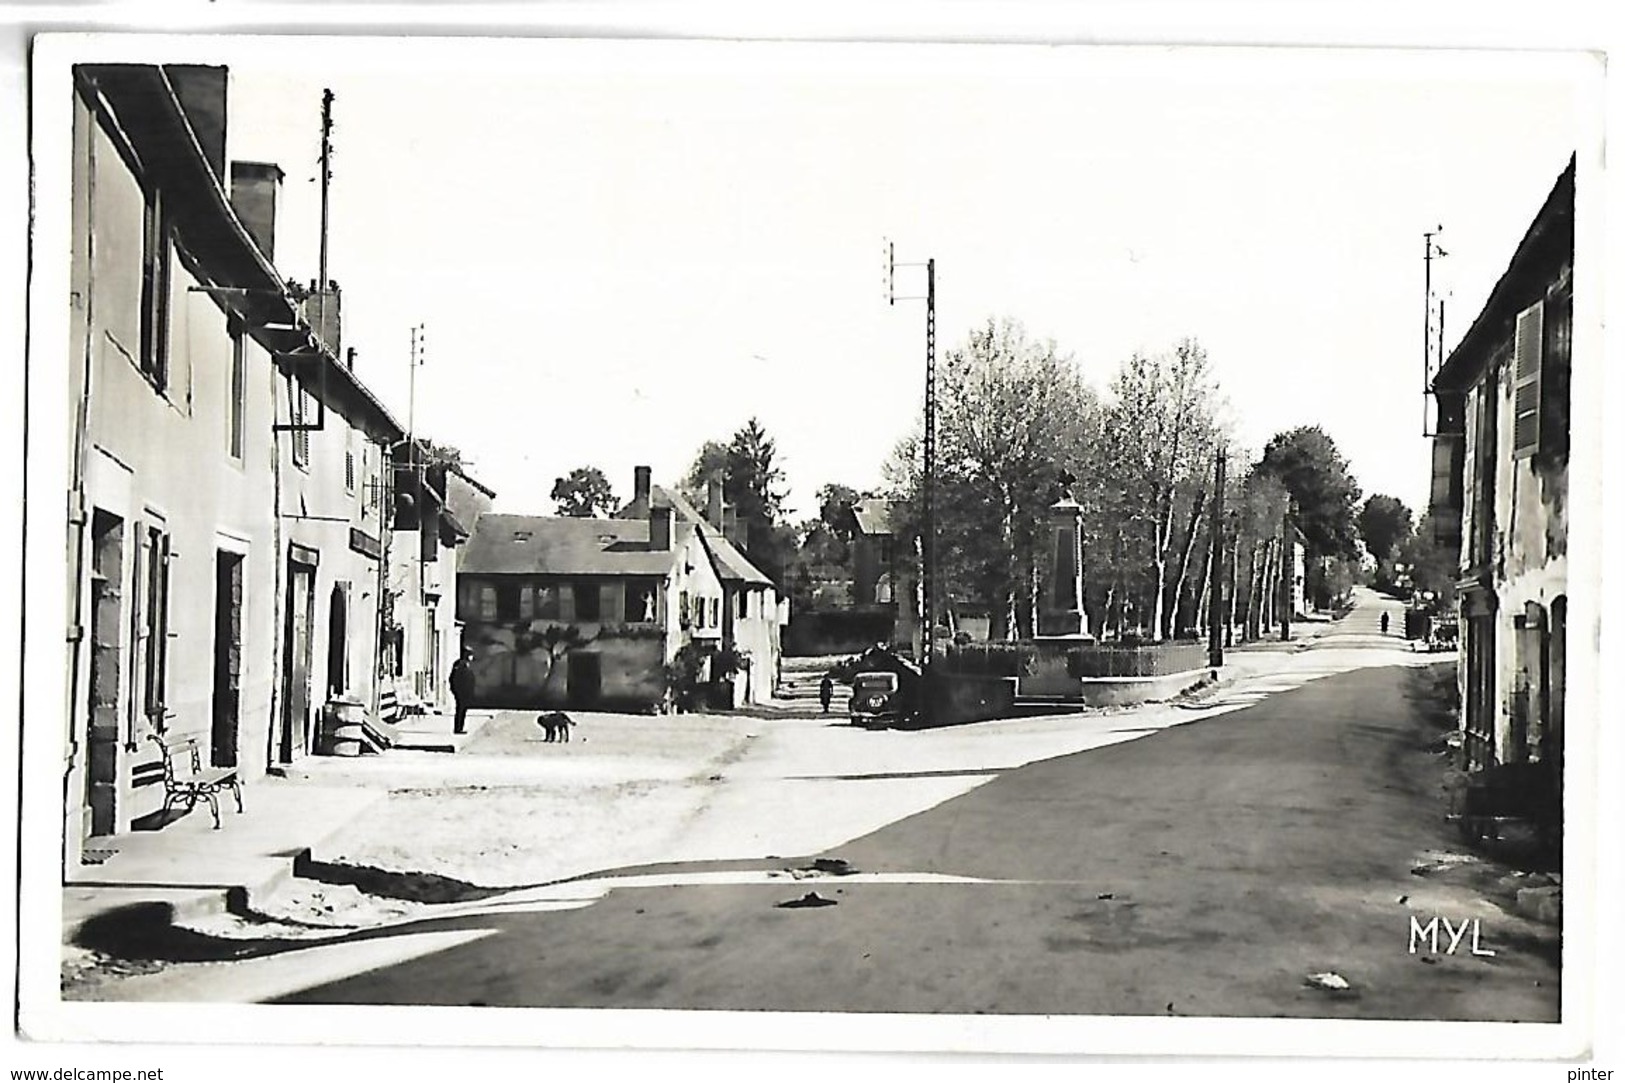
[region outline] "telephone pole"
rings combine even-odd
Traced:
[[[332,143],[332,108],[335,96],[331,89],[324,89],[322,97],[321,119],[320,182],[320,232],[319,247],[318,292],[323,298],[323,315],[325,320],[326,310],[326,293],[328,289],[329,199],[330,194]]]
[[[1210,521],[1209,631],[1209,662],[1211,667],[1218,668],[1224,664],[1222,633],[1224,618],[1223,594],[1224,578],[1223,572],[1226,452],[1221,447],[1216,453],[1214,473],[1214,493]]]
[[[926,308],[925,345],[925,390],[923,456],[923,516],[921,554],[922,619],[923,625],[921,661],[922,671],[930,666],[934,657],[935,635],[935,468],[936,412],[935,363],[936,341],[935,297],[935,258],[919,263],[896,263],[895,246],[888,240],[886,248],[887,284],[888,304],[893,305],[899,300],[924,300]],[[924,267],[926,272],[926,294],[899,297],[895,291],[895,270],[899,267]]]
[[[1443,229],[1442,224],[1429,231],[1424,231],[1424,320],[1423,385],[1424,401],[1423,436],[1431,436],[1426,399],[1432,394],[1432,379],[1435,368],[1433,357],[1433,298],[1431,268],[1433,260],[1449,255],[1436,243],[1435,238]],[[1443,319],[1443,300],[1440,305],[1438,337],[1438,361],[1442,364],[1444,358]]]

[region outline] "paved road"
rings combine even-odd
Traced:
[[[1448,678],[1448,670],[1376,667],[1325,678],[1237,711],[1108,747],[1031,764],[826,853],[786,862],[703,863],[645,870],[605,894],[602,885],[556,888],[506,898],[488,910],[358,938],[327,982],[308,959],[284,1001],[814,1011],[1356,1017],[1550,1021],[1558,1016],[1557,932],[1514,916],[1492,902],[1495,867],[1463,859],[1439,818],[1440,759],[1426,748],[1444,723],[1414,696],[1427,677]],[[1407,951],[1410,918],[1479,919],[1481,954]],[[815,857],[846,862],[853,875],[798,878],[786,869],[810,867]],[[1337,973],[1350,987],[1330,991],[1304,983],[1316,973]],[[810,891],[835,905],[785,908]],[[348,977],[365,951],[376,970]]]
[[[1314,649],[1342,647],[1402,648],[1407,645],[1404,635],[1405,603],[1366,587],[1358,586],[1353,589],[1353,607],[1345,617],[1326,626],[1309,644]],[[1385,614],[1388,618],[1388,631],[1382,631],[1382,619]]]

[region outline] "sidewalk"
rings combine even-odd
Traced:
[[[230,910],[240,911],[271,895],[291,878],[296,861],[366,813],[387,794],[385,789],[361,784],[329,784],[310,774],[315,761],[353,762],[390,759],[391,751],[353,760],[316,756],[242,786],[244,811],[239,813],[229,792],[220,796],[220,829],[215,829],[205,802],[156,830],[141,830],[87,840],[87,854],[107,855],[97,864],[83,864],[67,871],[62,896],[62,942],[72,943],[88,923],[127,910],[133,914],[153,905],[167,907],[169,921],[184,921]],[[470,712],[466,735],[451,736],[451,716],[414,716],[405,720],[397,748],[457,751],[492,718],[491,712]]]

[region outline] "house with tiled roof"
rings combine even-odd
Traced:
[[[652,483],[650,468],[641,466],[635,469],[633,498],[617,514],[617,519],[641,521],[660,509],[670,509],[675,522],[693,529],[723,591],[714,618],[717,651],[740,657],[743,667],[733,680],[731,698],[734,706],[763,702],[771,696],[781,656],[782,629],[788,618],[788,607],[770,579],[747,558],[743,552],[744,534],[733,508],[725,503],[720,479],[711,479],[707,491],[707,508],[704,515],[679,493]]]
[[[474,706],[515,708],[648,709],[665,702],[665,668],[685,644],[696,641],[721,644],[724,590],[700,533],[666,506],[652,508],[645,517],[608,519],[489,514],[481,516],[465,546],[457,576],[457,617],[463,626],[463,645],[473,651]]]
[[[865,497],[854,502],[850,507],[852,522],[852,604],[861,607],[891,607],[895,601],[893,533],[889,502],[883,497]]]

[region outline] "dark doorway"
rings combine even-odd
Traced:
[[[426,623],[425,632],[425,640],[427,656],[423,670],[423,687],[416,690],[420,699],[433,703],[440,703],[439,655],[440,651],[440,634],[437,626],[435,605],[438,601],[437,597],[431,596],[425,614]]]
[[[89,696],[85,742],[85,836],[107,835],[115,832],[120,719],[123,712],[121,658],[126,609],[123,604],[123,520],[97,509],[92,518],[92,562],[89,604]]]
[[[601,657],[596,653],[578,653],[567,655],[567,700],[570,707],[580,709],[590,709],[598,703],[602,688]]]
[[[213,766],[234,767],[238,764],[242,643],[243,556],[220,549],[216,561],[216,603],[214,629],[214,656],[210,755]]]
[[[335,583],[330,598],[327,663],[327,687],[330,697],[342,695],[348,689],[347,656],[347,613],[348,607],[347,584]]]
[[[314,567],[290,561],[285,637],[283,694],[284,710],[279,755],[282,762],[291,762],[308,750],[309,727],[310,677]]]

